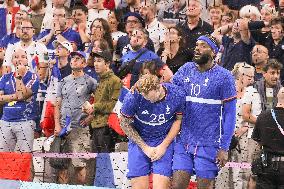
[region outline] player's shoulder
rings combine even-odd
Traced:
[[[215,65],[214,72],[215,70],[216,76],[217,76],[221,79],[229,79],[233,81],[234,81],[234,77],[230,71],[226,69],[219,65]]]
[[[186,94],[183,88],[177,85],[170,83],[163,83],[163,86],[166,88],[167,92],[170,96],[172,98],[175,100],[177,100],[186,96]]]
[[[185,71],[193,70],[191,69],[197,66],[196,65],[194,62],[188,62],[186,63],[178,69],[177,74],[182,73]]]

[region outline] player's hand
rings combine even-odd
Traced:
[[[240,137],[245,133],[248,131],[248,127],[240,127],[242,128],[238,128],[235,132],[235,136],[237,137]]]
[[[154,158],[154,154],[155,150],[154,152],[155,148],[154,147],[146,146],[142,149],[145,154],[146,154],[151,160],[153,156]]]
[[[217,154],[216,163],[217,163],[219,168],[220,168],[224,167],[228,160],[228,152],[224,151],[225,150],[220,149]]]
[[[59,136],[60,132],[62,128],[60,125],[61,124],[55,124],[54,134],[55,136]]]
[[[162,157],[163,157],[167,149],[167,147],[165,145],[161,144],[159,145],[156,147],[155,147],[154,151],[154,155],[151,159],[152,161],[156,161],[160,159]]]

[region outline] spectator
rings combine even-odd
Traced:
[[[36,74],[29,71],[28,64],[28,55],[24,50],[20,49],[16,49],[14,53],[12,53],[12,63],[15,68],[15,72],[8,73],[2,76],[0,82],[0,99],[1,104],[4,104],[3,111],[3,115],[1,119],[0,136],[0,151],[5,152],[13,152],[15,149],[16,143],[18,144],[20,152],[32,152],[33,148],[35,120],[37,116],[36,96],[38,91],[39,85],[39,80]]]
[[[261,19],[262,21],[270,23],[272,20],[273,19],[277,17],[277,12],[275,8],[275,7],[269,4],[264,4],[261,9]],[[270,31],[270,27],[268,26],[266,26],[261,29],[262,34],[263,33],[269,33]]]
[[[93,21],[98,18],[102,18],[106,20],[109,14],[110,10],[107,9],[103,7],[103,1],[105,0],[101,0],[93,1],[89,0],[88,3],[87,8],[88,6],[88,17],[87,28],[86,33],[90,33],[90,27]]]
[[[247,6],[242,7],[240,10],[239,14],[240,18],[246,18],[251,20],[252,21],[259,21],[261,17],[261,15],[257,7],[255,6],[249,5],[245,5]]]
[[[258,170],[257,177],[256,188],[278,188],[284,185],[283,179],[284,175],[283,170],[284,160],[283,162],[284,148],[283,150],[284,145],[283,140],[284,142],[284,133],[283,128],[284,122],[283,120],[284,116],[283,112],[284,104],[284,88],[282,87],[279,92],[277,97],[278,101],[277,105],[274,109],[270,111],[268,110],[260,114],[256,122],[252,137],[256,141],[263,147],[263,151],[261,155],[259,155],[258,159],[263,160],[260,162],[263,166],[259,173]],[[260,156],[264,155],[265,159]]]
[[[281,86],[280,81],[280,71],[283,66],[274,59],[270,59],[263,69],[264,73],[262,79],[258,81],[252,86],[247,87],[244,95],[242,103],[243,103],[242,109],[243,115],[243,120],[248,123],[248,136],[247,134],[248,140],[248,163],[250,163],[256,158],[256,154],[258,154],[260,150],[259,145],[255,141],[251,139],[252,132],[257,118],[262,111],[269,110],[275,107],[277,103],[277,99],[276,97]],[[255,185],[255,180],[251,175],[249,183],[249,187]]]
[[[283,18],[284,16],[284,0],[279,0],[279,4],[278,11],[279,16]]]
[[[94,104],[92,104],[91,108],[86,110],[91,117],[92,134],[92,151],[96,153],[105,153],[114,152],[114,150],[116,139],[116,133],[108,125],[108,116],[112,111],[119,97],[120,91],[122,85],[120,79],[110,70],[110,66],[112,62],[112,56],[109,51],[103,50],[105,51],[97,51],[91,54],[94,60],[94,65],[96,72],[99,76],[100,80],[99,86],[94,94]]]
[[[0,34],[0,38],[1,38],[8,34],[8,35],[12,33],[15,27],[15,17],[16,13],[20,10],[28,11],[28,8],[25,6],[21,4],[18,4],[16,0],[4,0],[4,4],[0,5],[0,15],[1,21]]]
[[[20,48],[27,52],[28,62],[29,68],[30,66],[30,71],[35,72],[35,68],[38,63],[46,63],[48,55],[47,53],[47,49],[45,45],[39,42],[33,40],[34,30],[34,28],[30,19],[25,19],[21,21],[20,29],[20,41],[14,44],[12,44],[8,45],[5,55],[4,61],[3,65],[8,66],[7,68],[9,68],[4,72],[6,73],[12,70],[13,71],[14,71],[14,67],[11,63],[12,55],[15,50]]]
[[[108,23],[105,19],[101,18],[96,18],[92,23],[90,29],[91,27],[90,42],[90,46],[87,51],[88,52],[90,52],[92,48],[93,44],[95,41],[103,39],[107,41],[108,45],[110,51],[113,52],[113,43],[111,35],[110,28]]]
[[[131,74],[130,87],[134,85],[139,78],[139,75],[141,70],[142,64],[146,62],[147,61],[152,60],[156,63],[159,70],[159,75],[163,77],[163,81],[167,82],[171,79],[172,75],[172,73],[166,65],[161,60],[156,54],[149,50],[145,48],[147,41],[148,35],[147,37],[147,32],[144,28],[139,30],[134,30],[131,37],[130,42],[131,47],[133,50],[127,52],[121,59],[122,63],[121,67],[127,66],[130,61],[134,59],[136,59],[135,63],[132,68],[129,69],[129,70]],[[122,78],[126,76],[125,73],[122,77]],[[137,56],[140,55],[139,57]]]
[[[174,0],[173,3],[169,3],[165,8],[160,10],[158,14],[158,20],[161,20],[164,25],[168,27],[174,26],[179,23],[184,22],[185,22],[186,18],[186,1],[182,0]]]
[[[30,0],[30,7],[31,11],[29,13],[30,18],[35,28],[35,35],[37,36],[38,34],[49,26],[52,19],[52,16],[48,13],[46,13],[46,0]]]
[[[44,43],[51,52],[54,50],[52,43],[55,40],[64,41],[68,41],[72,43],[73,47],[74,50],[82,48],[82,41],[78,32],[74,31],[72,28],[68,28],[66,24],[66,21],[67,9],[63,7],[59,8],[56,8],[53,12],[53,25],[52,29],[48,29],[40,33],[38,37],[39,40]]]
[[[122,7],[118,9],[120,17],[122,17],[124,15],[128,14],[130,12],[139,12],[140,6],[140,0],[126,0],[126,4],[128,4],[124,7]]]
[[[210,19],[210,24],[213,28],[214,30],[220,27],[221,27],[221,18],[224,12],[224,8],[223,8],[222,4],[217,4],[213,3],[215,4],[209,6],[208,8]]]
[[[197,0],[189,0],[187,6],[187,13],[186,11],[187,18],[185,23],[179,23],[176,27],[180,27],[182,32],[182,36],[185,40],[186,48],[187,48],[193,52],[195,47],[196,42],[198,37],[202,35],[211,33],[213,32],[213,28],[208,23],[200,19],[201,11],[201,3]]]
[[[72,44],[67,41],[59,42],[61,41],[54,41],[53,43],[55,50],[55,55],[56,59],[51,61],[53,65],[54,64],[57,62],[59,70],[60,70],[61,78],[62,79],[68,76],[72,73],[72,69],[69,63],[69,59],[68,59],[71,52],[73,52]]]
[[[89,37],[87,37],[91,34],[85,32],[87,32],[87,21],[88,9],[84,4],[80,3],[81,4],[76,4],[72,9],[72,16],[74,19],[74,24],[72,28],[73,29],[78,32],[83,43],[85,43],[89,41]]]
[[[15,18],[15,27],[12,33],[8,35],[6,35],[1,39],[0,46],[1,47],[2,47],[5,51],[9,44],[14,44],[20,41],[21,23],[22,20],[27,19],[28,19],[28,15],[26,11],[20,10],[16,13]]]
[[[221,60],[221,65],[225,68],[229,70],[232,70],[236,62],[246,62],[251,65],[251,55],[250,53],[255,43],[251,37],[250,38],[250,34],[248,30],[248,20],[246,19],[239,19],[234,22],[234,24],[230,24],[222,27],[214,31],[212,35],[216,38],[219,43],[223,45],[223,50]],[[230,30],[232,30],[231,35],[232,36],[226,36],[225,34]]]
[[[127,34],[127,36],[123,36],[119,38],[117,43],[116,54],[120,56],[120,57],[124,55],[127,51],[131,50],[130,47],[130,39],[132,32],[136,29],[140,29],[145,28],[145,24],[144,20],[140,15],[139,13],[135,13],[131,12],[127,14],[126,14],[124,19],[125,23],[125,30]],[[149,38],[148,39],[147,43],[145,47],[150,50],[154,52],[155,52],[153,41]]]
[[[166,33],[165,36],[165,40],[162,46],[158,51],[157,53],[160,57],[163,62],[165,62],[173,73],[177,72],[177,71],[181,66],[187,62],[191,61],[193,57],[193,53],[189,54],[188,51],[185,51],[185,46],[184,39],[182,39],[181,32],[179,28],[174,27],[170,27]]]
[[[150,0],[142,0],[140,4],[140,11],[139,9],[140,14],[143,18],[145,22],[146,26],[145,27],[146,29],[149,33],[149,37],[153,42],[155,51],[158,51],[159,47],[160,49],[160,45],[164,40],[165,36],[166,28],[162,23],[157,20],[156,15],[157,13],[156,8],[156,4],[154,1]]]
[[[120,21],[119,23],[119,19],[117,11],[111,11],[109,15],[108,16],[108,20],[107,20],[110,27],[110,30],[112,38],[114,49],[116,49],[117,42],[119,38],[119,37],[124,36],[128,35],[127,34],[123,32],[122,31],[122,27]]]
[[[252,63],[254,64],[255,68],[255,81],[259,81],[262,77],[263,79],[263,69],[266,65],[268,61],[269,57],[268,53],[268,49],[265,47],[261,45],[258,44],[254,46],[252,50]]]
[[[70,64],[72,69],[72,74],[66,77],[59,83],[56,103],[55,108],[55,135],[58,136],[62,128],[62,127],[66,126],[67,119],[71,120],[71,124],[70,128],[72,129],[66,137],[65,148],[70,153],[86,153],[90,152],[90,136],[89,129],[90,128],[81,123],[85,121],[85,119],[79,120],[82,116],[82,107],[85,102],[89,99],[92,92],[94,93],[97,86],[97,81],[89,76],[84,74],[83,69],[86,65],[86,54],[80,51],[76,51],[71,53],[71,60]],[[73,166],[75,172],[76,178],[69,178],[70,172],[66,169],[59,170],[58,178],[60,184],[74,183],[83,185],[86,184],[87,178],[89,175],[86,174],[86,159],[79,159],[75,158],[70,160],[70,164],[67,167]]]
[[[236,126],[234,135],[238,140],[238,146],[234,149],[229,152],[229,161],[238,162],[238,163],[247,162],[248,153],[247,147],[248,141],[247,134],[248,128],[247,123],[243,121],[242,114],[242,101],[246,87],[254,83],[254,75],[255,71],[254,67],[245,63],[236,63],[232,72],[235,77],[236,88],[237,92],[237,103],[236,108],[237,106],[236,117]],[[215,185],[216,189],[242,188],[247,188],[248,180],[249,180],[248,176],[247,169],[242,169],[237,167],[233,168],[230,168],[225,167],[221,169],[219,174]]]

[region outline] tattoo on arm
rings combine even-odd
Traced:
[[[123,130],[128,137],[128,138],[132,140],[142,149],[146,146],[146,143],[144,141],[135,129],[131,124],[132,124],[133,120],[132,118],[128,118],[124,116],[122,116],[120,122],[121,129]]]

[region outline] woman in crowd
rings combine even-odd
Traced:
[[[215,4],[214,2],[214,5],[210,5],[208,8],[210,18],[210,22],[211,26],[215,29],[214,30],[220,27],[221,25],[221,18],[224,11],[224,9],[222,5],[220,4]]]
[[[193,54],[194,53],[185,48],[184,40],[182,38],[181,32],[179,28],[175,27],[170,27],[166,33],[165,40],[162,46],[158,51],[157,53],[160,57],[168,66],[174,74],[182,65],[183,65],[187,62],[192,60]]]
[[[273,18],[276,18],[278,13],[277,12],[274,6],[269,4],[264,4],[261,9],[261,19],[262,21],[270,23]],[[268,26],[264,27],[263,27],[261,31],[263,34],[267,34],[268,35],[270,31],[270,27]]]
[[[254,75],[255,71],[254,67],[244,62],[240,62],[235,64],[234,68],[231,73],[235,76],[235,80],[237,92],[237,109],[236,114],[237,122],[236,120],[235,138],[239,140],[237,147],[231,150],[229,154],[229,161],[241,163],[243,162],[247,162],[248,154],[247,145],[248,147],[248,140],[247,135],[248,127],[243,120],[242,115],[242,99],[244,95],[246,87],[250,85],[254,82]],[[249,178],[249,174],[247,169],[235,168],[228,168],[224,167],[220,172],[216,183],[216,189],[225,189],[223,188],[238,189],[247,188]]]

